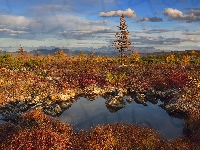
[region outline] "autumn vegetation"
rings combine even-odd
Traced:
[[[136,126],[131,124],[121,124],[117,123],[99,126],[94,127],[89,130],[81,130],[77,133],[70,124],[60,122],[52,117],[47,116],[40,111],[36,110],[24,114],[19,121],[17,125],[9,123],[5,124],[0,124],[0,148],[5,150],[16,149],[31,149],[39,149],[43,150],[50,149],[57,149],[61,150],[66,149],[145,149],[143,150],[150,149],[194,149],[194,150],[199,148],[199,141],[194,141],[194,139],[200,137],[195,137],[188,138],[180,137],[174,141],[170,141],[162,139],[158,133],[152,129],[145,127]]]
[[[61,122],[57,120],[44,111],[43,108],[33,109],[26,111],[17,118],[14,122],[10,121],[0,124],[0,149],[4,150],[17,149],[39,149],[43,150],[50,149],[143,149],[195,149],[200,149],[200,78],[200,52],[196,50],[176,53],[142,56],[137,51],[133,51],[130,55],[124,53],[124,49],[120,47],[120,57],[95,56],[93,52],[88,56],[81,51],[78,56],[68,56],[62,50],[55,53],[54,57],[50,55],[46,56],[39,55],[29,56],[20,46],[19,53],[15,58],[11,54],[0,55],[0,112],[2,115],[4,107],[21,102],[27,102],[32,101],[31,105],[59,103],[81,95],[87,95],[88,98],[94,98],[100,96],[104,97],[114,89],[123,93],[123,95],[140,94],[147,95],[144,100],[149,100],[148,93],[153,93],[155,97],[164,103],[163,108],[170,113],[181,114],[185,114],[185,119],[184,130],[188,130],[183,136],[173,140],[167,140],[162,138],[160,134],[150,128],[128,124],[121,124],[117,123],[105,125],[100,125],[87,130],[76,131],[70,124]],[[179,94],[174,97],[172,90]],[[162,94],[167,91],[169,93]],[[66,97],[62,98],[63,94]]]
[[[56,52],[54,56],[36,56],[32,57],[20,54],[16,58],[11,55],[4,55],[0,56],[0,70],[1,106],[11,102],[20,101],[25,101],[30,98],[34,98],[38,97],[38,102],[44,101],[50,94],[53,101],[59,101],[59,97],[56,97],[60,92],[65,93],[69,90],[75,91],[75,95],[84,94],[84,89],[91,86],[103,89],[109,89],[109,87],[114,87],[118,89],[122,88],[130,91],[135,90],[142,92],[154,89],[162,91],[169,89],[178,89],[185,100],[185,104],[199,103],[200,91],[200,71],[199,64],[194,64],[191,62],[180,61],[176,62],[178,57],[173,54],[167,56],[165,62],[154,62],[149,64],[143,61],[137,52],[133,52],[130,56],[125,57],[124,62],[126,65],[120,65],[120,61],[119,57],[95,56],[92,53],[88,56],[82,53],[78,56],[69,57],[61,51]],[[200,123],[199,112],[199,106],[195,109],[187,110],[188,118],[186,121],[185,126],[190,129],[192,134],[188,137],[181,137],[173,141],[169,141],[162,139],[160,135],[151,129],[133,125],[121,124],[114,124],[95,127],[89,131],[85,131],[75,132],[72,126],[68,124],[60,122],[46,115],[42,112],[37,110],[25,113],[17,124],[7,123],[0,126],[0,145],[1,149],[48,149],[52,148],[57,149],[97,149],[101,148],[110,149],[120,148],[125,149],[199,149],[199,138],[200,132],[199,127]],[[196,61],[199,59],[196,54],[188,54]],[[183,53],[178,59],[185,58]],[[164,99],[169,101],[170,97],[164,97]]]

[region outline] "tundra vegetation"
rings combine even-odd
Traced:
[[[10,54],[0,55],[0,112],[6,122],[0,123],[0,149],[45,149],[127,149],[200,149],[200,51],[189,51],[177,53],[144,56],[140,56],[138,51],[132,51],[132,53],[123,58],[123,64],[121,57],[95,56],[93,52],[88,56],[81,52],[78,56],[68,56],[62,51],[56,52],[54,56],[49,55],[47,56],[38,55],[34,56],[29,56],[20,48],[18,56],[14,57]],[[109,95],[113,96],[112,92],[116,102],[125,95],[135,95],[141,102],[161,100],[163,103],[161,107],[170,114],[180,114],[185,115],[184,131],[188,131],[183,136],[173,140],[169,140],[163,139],[159,133],[151,128],[139,126],[132,124],[123,124],[117,123],[97,126],[87,130],[81,130],[77,132],[70,124],[61,122],[57,120],[53,117],[63,112],[69,103],[71,104],[75,98],[84,95],[89,99],[101,96],[106,98]],[[118,107],[109,101],[108,104],[114,107]]]
[[[41,105],[18,115],[17,121],[0,124],[0,149],[48,149],[52,148],[57,149],[76,149],[80,148],[85,149],[97,149],[101,148],[110,149],[120,148],[135,149],[198,149],[200,141],[200,113],[199,109],[200,105],[200,69],[199,64],[200,56],[199,51],[159,56],[140,57],[137,52],[132,52],[132,54],[124,58],[125,65],[120,65],[120,58],[116,57],[94,56],[91,52],[91,56],[82,55],[69,57],[61,51],[56,52],[54,56],[30,56],[19,54],[19,56],[5,55],[0,56],[0,102],[2,115],[12,106],[18,105],[22,103],[33,106]],[[69,101],[74,97],[81,95],[87,95],[88,98],[94,98],[98,96],[106,96],[114,90],[126,95],[133,93],[139,94],[144,93],[147,97],[143,101],[148,101],[148,93],[153,93],[155,97],[159,97],[164,103],[163,109],[171,113],[181,113],[186,115],[184,128],[190,133],[173,141],[163,140],[159,134],[151,129],[128,124],[113,124],[95,127],[88,131],[75,132],[72,126],[66,123],[62,123],[47,115],[52,115],[44,108],[48,105],[65,101]],[[186,57],[191,57],[190,61],[185,61]],[[158,60],[147,64],[148,60]],[[174,90],[178,94],[173,95]],[[62,98],[63,95],[67,97]]]

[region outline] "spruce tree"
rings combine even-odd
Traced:
[[[121,62],[121,66],[123,64],[123,60],[125,49],[127,49],[127,51],[131,51],[131,49],[129,45],[134,44],[132,41],[132,43],[128,40],[129,38],[129,33],[127,29],[128,25],[126,25],[126,22],[124,18],[124,17],[123,13],[120,19],[120,26],[117,26],[121,32],[119,34],[118,31],[115,35],[115,37],[119,40],[114,41],[113,44],[118,50],[119,48]]]

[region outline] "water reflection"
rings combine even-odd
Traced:
[[[0,124],[2,124],[6,123],[4,120],[4,118],[0,113]]]
[[[93,101],[89,101],[85,98],[81,97],[78,101],[73,103],[71,107],[62,113],[59,117],[60,120],[71,124],[75,126],[75,128],[80,129],[88,129],[93,126],[95,126],[99,124],[107,124],[117,122],[123,122],[121,123],[129,122],[135,124],[137,124],[151,127],[160,132],[163,137],[169,139],[174,139],[182,135],[184,120],[182,120],[175,118],[169,116],[167,112],[158,106],[158,104],[155,105],[149,102],[147,102],[147,106],[143,106],[145,105],[135,103],[134,101],[131,103],[126,102],[126,103],[125,107],[120,109],[117,112],[113,113],[110,112],[114,112],[109,110],[105,104],[106,100],[102,98],[95,98],[97,99]]]

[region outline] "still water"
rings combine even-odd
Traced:
[[[99,124],[107,124],[116,122],[123,123],[129,122],[129,123],[152,127],[157,131],[161,133],[162,137],[168,139],[175,139],[178,137],[183,135],[183,128],[184,120],[179,119],[169,116],[167,112],[158,106],[161,102],[155,105],[147,101],[147,106],[140,104],[135,103],[134,101],[131,103],[126,102],[126,106],[115,112],[108,109],[105,103],[107,101],[103,98],[97,98],[93,101],[90,101],[85,98],[80,97],[77,101],[73,103],[71,107],[64,111],[58,118],[60,120],[71,124],[77,129],[88,129]]]

